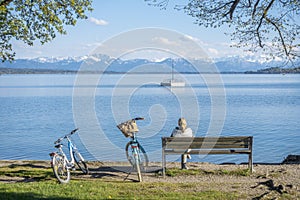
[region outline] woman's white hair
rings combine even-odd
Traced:
[[[179,129],[183,131],[187,128],[187,123],[185,119],[186,118],[179,118],[178,123]]]

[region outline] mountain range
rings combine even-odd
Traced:
[[[6,69],[21,70],[34,70],[41,71],[45,70],[56,71],[62,71],[75,72],[81,69],[88,72],[106,72],[119,73],[134,72],[143,73],[141,72],[168,73],[172,69],[171,66],[173,66],[174,70],[181,73],[195,73],[200,71],[198,70],[204,70],[200,72],[207,72],[211,70],[207,66],[212,66],[210,61],[202,59],[194,59],[193,63],[197,63],[198,69],[195,69],[191,63],[184,59],[180,58],[172,59],[174,58],[167,58],[159,61],[155,61],[146,59],[133,59],[125,60],[118,58],[114,58],[107,55],[100,54],[96,55],[74,57],[54,58],[42,57],[31,59],[17,59],[11,62],[4,62],[0,63],[0,70]],[[248,71],[255,71],[272,67],[283,67],[286,62],[280,61],[268,61],[263,62],[249,56],[244,57],[236,56],[232,56],[230,57],[217,58],[213,60],[213,64],[216,66],[218,71],[224,73],[242,73]],[[298,60],[297,65],[300,66],[300,60]]]

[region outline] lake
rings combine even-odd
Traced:
[[[202,75],[190,74],[180,75],[188,84],[183,88],[166,88],[159,85],[160,81],[170,76],[165,74],[122,74],[74,75],[52,74],[50,75],[0,75],[0,125],[1,131],[0,160],[7,159],[45,160],[49,159],[49,153],[54,150],[53,142],[76,127],[80,128],[78,134],[73,135],[74,142],[87,160],[114,161],[126,161],[124,149],[128,139],[117,129],[116,125],[131,118],[141,116],[146,119],[138,122],[139,129],[138,138],[148,154],[150,161],[161,161],[161,137],[170,135],[177,122],[178,118],[182,116],[186,118],[189,126],[193,129],[195,136],[254,136],[254,162],[279,163],[289,154],[300,154],[300,75],[226,74],[212,74]],[[198,156],[194,155],[192,161],[219,163],[228,162],[234,162],[238,163],[247,161],[247,155],[220,155]],[[170,158],[170,161],[180,159],[175,156]]]

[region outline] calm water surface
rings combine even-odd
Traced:
[[[222,83],[207,84],[208,79],[194,75],[187,75],[183,78],[187,81],[188,87],[171,90],[159,86],[159,80],[163,80],[165,75],[108,75],[100,76],[96,75],[87,75],[83,80],[78,82],[75,75],[0,75],[0,82],[0,136],[1,140],[0,151],[0,159],[36,159],[47,160],[49,152],[54,151],[53,142],[58,138],[76,127],[80,128],[78,134],[73,136],[75,142],[87,160],[120,161],[125,160],[124,147],[128,139],[116,128],[117,124],[130,118],[128,117],[144,116],[146,120],[138,124],[140,129],[139,138],[149,155],[151,161],[161,161],[161,137],[170,135],[172,129],[176,126],[177,120],[182,115],[186,117],[190,126],[198,137],[210,134],[214,127],[222,125],[220,132],[220,136],[246,136],[250,135],[254,136],[254,162],[280,162],[289,154],[300,154],[300,125],[299,121],[300,111],[300,75],[255,75],[231,74],[221,75]],[[205,161],[217,163],[226,162],[247,162],[247,155],[210,155],[206,157],[193,156],[192,161]],[[214,80],[214,75],[210,75],[212,79],[208,80]],[[169,158],[175,161],[177,157]]]

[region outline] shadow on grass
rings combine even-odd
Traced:
[[[12,168],[23,167],[38,168],[40,168],[45,169],[50,167],[50,163],[49,162],[49,166],[41,165],[39,165],[31,163],[28,163],[24,164],[12,164],[8,166],[8,168]]]
[[[41,161],[43,162],[37,161],[22,161],[20,164],[20,161],[16,161],[16,163],[12,163],[8,161],[5,161],[8,163],[1,166],[0,169],[1,182],[29,182],[42,181],[51,179],[52,173],[53,175],[49,162]]]
[[[100,166],[102,167],[94,168],[90,168],[90,173],[91,177],[96,178],[101,178],[108,177],[108,178],[112,177],[116,178],[120,178],[124,180],[130,180],[135,182],[137,178],[136,171],[133,167],[129,166]],[[150,173],[154,173],[160,171],[161,171],[161,167],[153,166],[149,167],[148,167],[141,169],[142,173],[143,174]]]
[[[20,193],[12,192],[8,192],[0,191],[0,199],[11,200],[32,200],[41,199],[45,199],[45,197],[39,194],[34,193],[32,192]],[[53,196],[52,198],[51,196],[46,198],[49,200],[58,200],[56,199],[65,200],[70,200],[73,198],[68,198]]]
[[[127,176],[133,172],[136,172],[129,166],[102,166],[98,168],[91,168],[90,170],[90,174],[92,178],[102,178],[106,177],[111,178],[124,179],[127,177],[127,180],[136,181],[135,179],[129,178]]]

